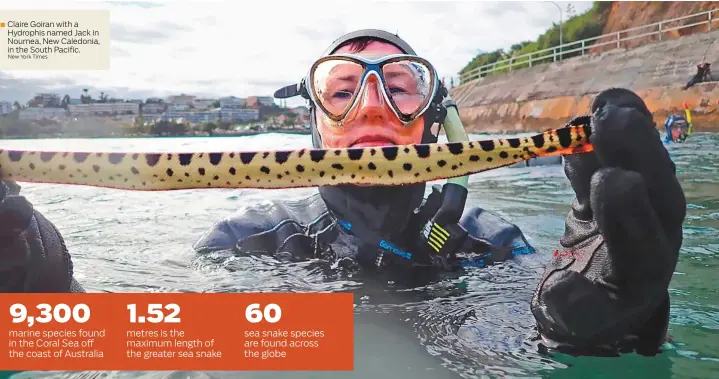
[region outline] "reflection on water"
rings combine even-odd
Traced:
[[[564,229],[564,219],[573,196],[561,166],[497,170],[471,177],[468,205],[478,205],[495,212],[520,226],[541,253],[484,269],[476,269],[423,288],[407,289],[373,281],[355,272],[341,272],[326,261],[284,265],[269,259],[222,257],[196,260],[189,248],[202,231],[243,204],[269,198],[307,197],[314,189],[281,190],[203,190],[166,193],[143,193],[85,187],[24,184],[24,193],[62,229],[74,258],[79,279],[89,291],[189,291],[226,292],[249,291],[353,291],[356,295],[356,371],[349,373],[246,373],[148,372],[22,373],[14,377],[103,378],[399,378],[499,378],[709,378],[719,370],[719,238],[719,135],[696,133],[682,145],[668,146],[687,196],[688,206],[684,243],[672,287],[671,342],[660,357],[582,358],[540,355],[530,339],[534,325],[528,305],[532,292]],[[103,145],[109,149],[179,151],[233,149],[292,148],[309,145],[309,136],[285,135],[264,135],[252,137],[145,140],[3,141],[6,146],[71,149]]]

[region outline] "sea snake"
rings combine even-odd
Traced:
[[[62,152],[0,149],[0,177],[5,180],[24,182],[81,185],[139,191],[159,191],[210,188],[246,188],[269,189],[309,187],[349,184],[402,185],[468,175],[506,166],[536,157],[591,152],[593,148],[589,140],[591,129],[589,125],[568,126],[526,137],[460,142],[340,149],[313,149],[231,152],[160,153],[106,152]]]

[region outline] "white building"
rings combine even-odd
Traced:
[[[0,115],[4,115],[12,112],[13,110],[13,106],[11,102],[3,101],[1,101],[0,104]]]
[[[52,108],[32,107],[28,107],[20,110],[18,115],[19,119],[24,120],[31,120],[54,119],[62,119],[67,117],[67,111],[63,108]]]
[[[220,103],[220,107],[223,109],[236,109],[243,108],[247,104],[246,99],[240,98],[233,96],[225,97],[219,99]]]
[[[221,109],[220,114],[221,120],[224,122],[250,121],[259,120],[259,109],[249,108],[244,109]]]
[[[194,108],[197,110],[204,110],[212,107],[212,105],[215,101],[215,99],[195,99],[194,102]]]
[[[184,104],[190,106],[192,106],[196,97],[196,96],[182,94],[180,95],[169,96],[166,101],[171,104]]]
[[[96,116],[119,115],[135,115],[139,114],[139,109],[140,105],[136,103],[92,103],[90,104],[72,104],[68,105],[68,109],[71,115],[76,116]]]
[[[258,97],[258,102],[262,105],[266,106],[270,106],[275,104],[274,99],[273,97]]]
[[[199,124],[211,122],[217,122],[220,120],[220,116],[219,112],[214,111],[202,112],[179,112],[169,111],[161,115],[161,120],[178,122],[181,121],[187,121],[193,124]]]
[[[147,103],[142,105],[142,111],[143,115],[149,115],[160,114],[164,112],[166,107],[164,103]]]
[[[170,103],[166,106],[168,111],[178,112],[187,111],[191,108],[190,104],[184,103]]]

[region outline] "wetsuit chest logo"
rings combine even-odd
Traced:
[[[379,247],[384,250],[388,251],[403,258],[408,260],[412,259],[412,254],[408,252],[402,250],[398,248],[392,244],[384,240],[380,240]]]

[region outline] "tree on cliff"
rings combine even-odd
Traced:
[[[518,56],[558,46],[560,41],[559,36],[560,25],[554,23],[553,26],[537,38],[534,42],[526,41],[517,43],[511,46],[508,51],[501,49],[490,52],[480,53],[461,70],[459,74],[465,74],[478,67],[504,60],[508,57]],[[592,7],[585,13],[572,16],[563,23],[563,40],[565,44],[601,35],[613,2],[595,1]],[[490,75],[509,71],[509,63],[500,63],[499,70],[493,71]],[[512,69],[518,69],[530,66],[522,58],[522,62],[516,63],[512,62]],[[562,53],[563,59],[582,54],[581,52]],[[551,62],[553,58],[549,57],[543,60],[531,62],[534,65]]]

